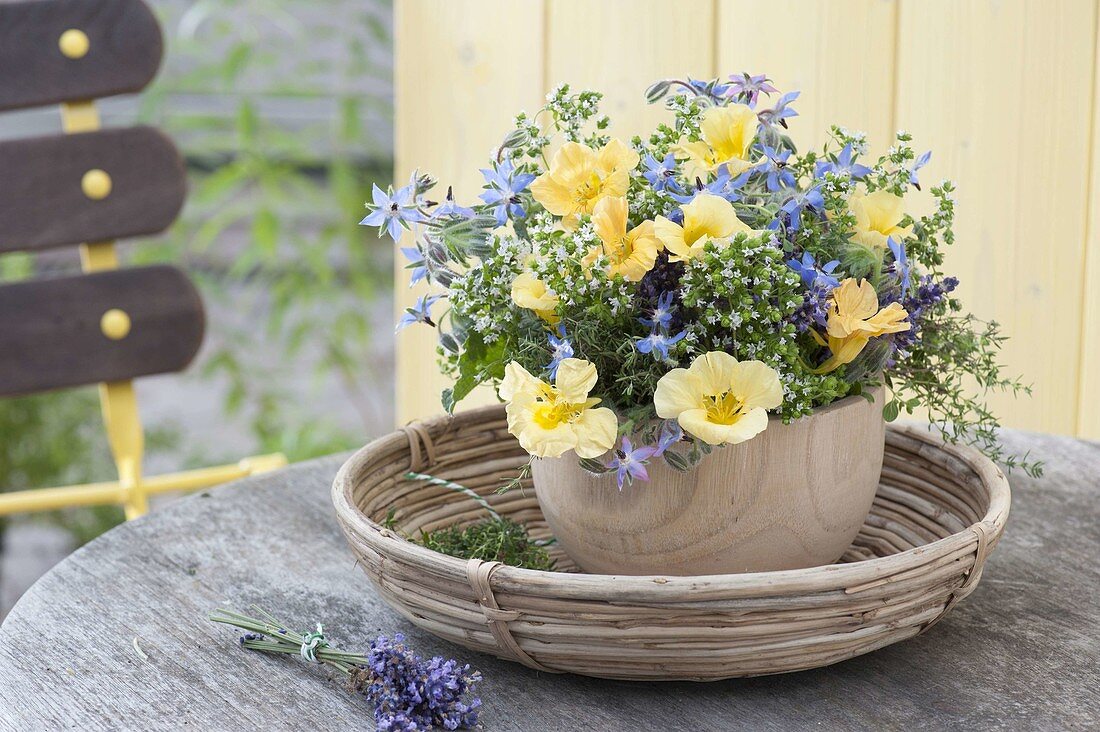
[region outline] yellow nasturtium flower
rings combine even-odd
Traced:
[[[558,296],[549,289],[544,282],[539,279],[531,271],[525,271],[517,276],[513,281],[511,289],[511,296],[514,303],[518,306],[532,310],[541,318],[552,326],[557,323],[559,319],[556,313],[556,308],[559,302]]]
[[[589,268],[601,255],[608,257],[610,274],[619,274],[628,281],[637,282],[653,267],[661,245],[654,234],[653,222],[646,221],[627,231],[628,205],[624,197],[603,198],[595,207],[592,217],[593,228],[603,244],[592,248],[582,261]]]
[[[912,231],[911,227],[900,227],[900,222],[905,216],[902,198],[886,190],[881,190],[868,194],[853,194],[849,201],[849,207],[856,218],[855,231],[851,239],[870,248],[886,249],[888,238],[892,236],[899,241],[911,235]]]
[[[639,164],[639,154],[619,139],[612,139],[598,151],[576,142],[566,142],[553,156],[549,170],[538,177],[530,186],[533,197],[551,213],[564,218],[567,224],[575,223],[580,214],[591,214],[599,201],[604,198],[625,196],[629,185],[629,172]]]
[[[740,232],[753,233],[752,229],[738,218],[731,203],[723,198],[703,192],[682,208],[684,217],[682,226],[662,216],[657,217],[654,224],[654,232],[657,238],[669,252],[671,261],[687,261],[702,255],[704,245],[709,241],[723,241]]]
[[[506,408],[509,431],[529,454],[539,457],[557,457],[571,449],[581,458],[596,458],[612,448],[616,440],[618,425],[614,412],[607,408],[592,408],[602,400],[588,397],[598,378],[595,366],[588,361],[567,357],[560,362],[552,385],[535,377],[515,361],[508,364],[499,391],[500,397],[508,402]]]
[[[781,406],[783,390],[777,371],[760,361],[739,361],[727,352],[713,351],[697,357],[687,369],[677,368],[666,373],[658,382],[654,395],[654,402],[658,416],[667,419],[675,419],[685,431],[711,445],[736,444],[750,439],[768,427],[767,410]]]
[[[723,107],[711,107],[703,113],[700,126],[702,141],[688,141],[685,137],[673,148],[673,152],[686,161],[684,171],[690,181],[696,177],[703,178],[722,164],[726,165],[731,175],[736,176],[753,165],[749,158],[749,150],[756,135],[759,124],[756,112],[744,104],[733,104]]]
[[[826,326],[827,341],[814,331],[810,331],[820,344],[828,346],[832,355],[814,372],[827,373],[854,360],[872,338],[885,334],[907,331],[912,326],[906,319],[909,315],[899,303],[893,302],[881,310],[878,305],[878,296],[873,286],[865,280],[857,281],[853,278],[846,278],[831,294]]]

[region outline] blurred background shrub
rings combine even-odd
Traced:
[[[208,319],[206,342],[187,374],[148,378],[137,383],[142,414],[149,432],[149,472],[180,469],[276,450],[300,460],[353,447],[393,422],[392,249],[358,224],[372,182],[385,186],[392,178],[392,7],[389,0],[151,0],[165,33],[166,54],[158,80],[141,97],[106,100],[100,105],[106,126],[151,123],[173,137],[186,159],[190,181],[189,200],[177,224],[163,236],[121,245],[127,263],[174,262],[187,270],[203,293]],[[114,478],[94,388],[0,401],[0,491]],[[54,275],[79,269],[75,251],[36,257],[10,255],[0,258],[0,280]],[[75,510],[42,517],[67,529],[77,545],[119,521],[122,513],[114,508]],[[61,129],[54,109],[15,115],[2,136],[46,134]]]

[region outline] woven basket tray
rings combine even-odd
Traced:
[[[393,508],[398,530],[406,535],[486,518],[477,502],[445,488],[403,478],[408,470],[425,471],[463,484],[485,497],[498,512],[526,524],[534,537],[550,536],[531,488],[494,494],[528,458],[506,430],[503,407],[490,407],[413,425],[368,444],[344,465],[334,483],[333,496],[338,518],[353,550],[383,598],[410,621],[448,640],[541,670],[620,679],[676,679],[709,680],[794,671],[831,664],[913,636],[929,628],[977,585],[985,559],[1003,532],[1011,500],[1007,481],[996,466],[975,451],[947,445],[922,429],[890,427],[882,478],[874,507],[858,537],[838,564],[808,569],[737,575],[647,577],[580,574],[564,554],[556,553],[558,572],[541,572],[475,560],[466,561],[430,551],[378,525]]]

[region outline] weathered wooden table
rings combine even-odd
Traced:
[[[362,699],[346,692],[329,672],[291,657],[275,658],[239,648],[234,630],[204,620],[218,605],[242,609],[254,602],[304,629],[320,620],[341,648],[362,649],[376,634],[403,631],[420,651],[465,659],[483,671],[484,728],[488,730],[672,730],[789,729],[1098,729],[1100,718],[1100,444],[1012,432],[1006,439],[1047,461],[1047,477],[1039,482],[1013,475],[1013,509],[1006,536],[993,555],[978,590],[926,635],[831,667],[791,675],[705,684],[612,682],[579,677],[540,674],[436,640],[390,611],[373,593],[363,573],[355,567],[334,519],[327,492],[341,458],[327,458],[195,496],[114,530],[74,554],[29,590],[0,629],[0,730],[63,729],[371,729],[370,713]]]

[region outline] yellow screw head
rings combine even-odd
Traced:
[[[59,48],[64,56],[71,59],[79,59],[84,57],[88,53],[90,46],[90,42],[88,36],[82,31],[78,29],[69,29],[62,33],[58,41]]]
[[[109,309],[102,315],[100,324],[102,333],[108,338],[114,340],[120,340],[126,337],[129,333],[131,329],[131,321],[129,315],[124,311],[120,309]]]
[[[82,178],[81,185],[83,192],[89,199],[96,200],[101,200],[107,197],[111,193],[112,187],[112,181],[110,175],[106,172],[100,169],[93,169],[86,172]]]

